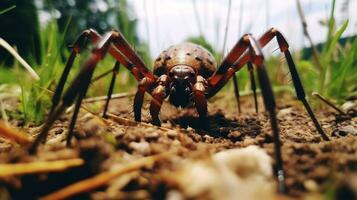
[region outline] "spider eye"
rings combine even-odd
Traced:
[[[190,72],[190,77],[193,77],[191,78],[195,77],[196,74],[194,72]]]

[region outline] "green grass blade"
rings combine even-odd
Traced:
[[[1,11],[0,10],[0,15],[1,15],[10,11],[16,8],[16,5],[12,5],[14,6],[10,6],[10,7],[5,9]]]
[[[333,36],[330,44],[328,48],[327,52],[325,56],[326,56],[326,62],[328,65],[331,61],[331,58],[334,51],[338,42],[340,39],[342,35],[346,29],[348,25],[349,21],[350,20],[346,20],[339,30],[336,32],[335,36]]]

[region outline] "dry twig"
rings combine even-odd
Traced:
[[[317,92],[313,92],[312,95],[316,97],[320,100],[326,104],[331,107],[338,112],[343,115],[346,115],[346,113],[336,106],[330,101],[329,100],[318,93]]]
[[[99,97],[95,97],[84,99],[83,102],[86,103],[91,103],[100,101],[104,101],[107,100],[107,96],[97,96]],[[120,93],[114,94],[111,96],[111,100],[116,99],[124,98],[127,97],[134,96],[134,94],[132,93],[127,93],[123,92],[125,93]]]
[[[0,136],[1,136],[14,142],[18,142],[17,143],[26,145],[32,143],[33,139],[33,138],[28,135],[27,134],[14,129],[9,127],[9,126],[4,123],[5,122],[0,121]]]
[[[92,190],[107,184],[112,180],[117,177],[123,174],[137,170],[143,167],[153,165],[157,161],[171,155],[172,152],[168,152],[156,155],[142,158],[122,166],[112,171],[104,172],[91,178],[83,180],[63,188],[59,190],[44,197],[40,198],[42,200],[65,199],[78,194]]]
[[[138,122],[120,117],[110,113],[107,113],[107,117],[112,120],[118,123],[119,124],[127,126],[137,126],[150,127],[154,127],[164,131],[170,131],[172,130],[164,127],[159,127],[148,123],[142,122]]]
[[[80,166],[84,164],[84,160],[77,158],[76,159],[72,159],[55,161],[40,161],[28,163],[5,164],[0,164],[0,177],[3,177],[19,175],[32,174],[39,173],[54,172],[63,171],[69,168],[76,167]]]

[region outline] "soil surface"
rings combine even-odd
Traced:
[[[203,194],[188,196],[187,188],[194,187],[189,184],[183,185],[181,179],[191,180],[182,171],[188,164],[183,163],[207,160],[214,154],[229,149],[240,149],[254,144],[264,149],[272,159],[274,168],[274,146],[269,119],[260,102],[258,114],[254,109],[253,98],[249,96],[241,98],[242,113],[238,113],[234,98],[221,95],[209,102],[209,114],[207,124],[200,124],[194,108],[178,109],[165,102],[161,110],[162,127],[133,123],[132,100],[131,97],[111,101],[109,112],[121,118],[115,120],[111,118],[104,120],[97,114],[92,114],[82,109],[77,122],[75,136],[69,149],[65,145],[68,122],[71,117],[70,112],[60,117],[52,127],[46,144],[41,146],[36,155],[29,155],[24,147],[11,143],[4,139],[0,139],[0,163],[15,163],[45,160],[57,160],[82,157],[86,162],[83,166],[69,169],[62,172],[43,173],[0,178],[0,196],[15,199],[35,199],[60,189],[68,185],[112,169],[114,165],[125,164],[142,157],[167,152],[175,152],[169,157],[159,161],[153,166],[143,168],[116,178],[103,186],[85,193],[75,195],[73,199],[180,199],[193,198],[197,199],[216,198],[218,196],[207,196]],[[323,141],[301,104],[289,96],[282,95],[277,102],[278,107],[277,111],[282,147],[282,155],[286,177],[287,195],[278,195],[273,188],[275,199],[298,199],[312,197],[323,198],[327,195],[340,199],[356,195],[356,183],[352,183],[353,177],[357,177],[357,119],[355,111],[349,110],[349,116],[342,116],[327,108],[315,111],[317,117],[331,141]],[[150,122],[148,111],[149,101],[145,101],[143,111],[143,122]],[[98,110],[104,103],[84,104],[88,110]],[[38,134],[41,127],[31,127],[23,130],[33,135]],[[276,189],[276,181],[274,174],[270,181]],[[179,178],[174,175],[181,174]]]

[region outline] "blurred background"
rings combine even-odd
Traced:
[[[51,97],[70,52],[70,46],[81,32],[90,27],[101,33],[114,29],[120,30],[150,68],[155,57],[168,46],[185,41],[191,41],[202,45],[211,51],[219,62],[244,33],[251,33],[258,37],[271,27],[276,27],[285,35],[289,43],[308,94],[315,91],[341,103],[346,99],[356,96],[357,65],[357,41],[355,37],[357,30],[357,1],[349,0],[291,0],[287,1],[275,0],[169,0],[55,0],[2,0],[0,4],[0,37],[12,46],[34,69],[41,76],[39,81],[31,79],[18,62],[8,51],[0,47],[0,93],[6,94],[9,86],[17,85],[21,111],[29,120],[40,122],[49,105]],[[276,91],[293,91],[284,58],[276,50],[278,46],[275,41],[264,49],[270,76]],[[135,90],[137,83],[125,69],[121,69],[117,85],[116,92]],[[250,85],[247,69],[237,73],[240,89],[243,95],[250,95]],[[92,84],[89,95],[103,95],[110,79],[109,77]],[[96,73],[99,75],[112,67],[115,61],[108,55],[99,65]],[[73,79],[81,64],[90,51],[83,51],[70,75]],[[231,93],[232,87],[229,83],[224,90]]]

